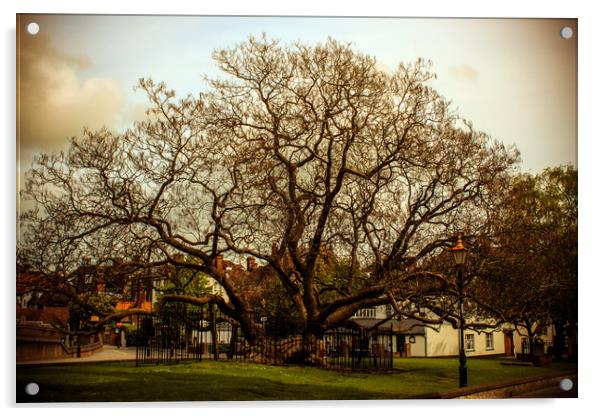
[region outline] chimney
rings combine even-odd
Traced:
[[[248,257],[247,258],[247,271],[250,272],[256,269],[257,268],[257,264],[255,258],[251,256],[250,256]]]
[[[178,262],[182,262],[184,260],[184,256],[180,253],[178,253],[174,255],[174,259]]]

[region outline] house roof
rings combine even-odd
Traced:
[[[390,319],[383,322],[383,319],[371,318],[357,318],[349,321],[363,329],[371,329],[380,323],[379,328],[382,329],[391,329],[395,333],[401,334],[422,335],[425,333],[423,323],[415,319],[405,319],[400,321],[395,319]]]
[[[17,295],[21,295],[37,287],[51,287],[51,283],[40,274],[38,273],[22,272],[18,272],[16,276],[16,291]]]

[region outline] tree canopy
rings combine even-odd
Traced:
[[[22,214],[21,221],[26,231],[18,249],[21,261],[55,279],[58,287],[69,288],[83,257],[91,257],[96,266],[126,263],[132,272],[160,268],[168,264],[202,272],[219,283],[227,296],[187,296],[188,303],[214,300],[225,314],[241,323],[246,335],[252,339],[258,329],[254,306],[244,294],[242,282],[217,267],[218,255],[238,261],[246,255],[257,258],[265,279],[274,279],[308,330],[316,333],[340,323],[362,308],[408,298],[407,283],[427,278],[444,283],[449,279],[432,264],[459,231],[471,236],[488,231],[490,217],[500,204],[500,191],[508,187],[518,158],[517,149],[507,149],[458,115],[451,103],[431,88],[430,64],[420,59],[390,72],[380,70],[373,57],[354,51],[351,46],[334,40],[314,45],[295,43],[287,45],[265,38],[253,38],[212,55],[223,76],[206,80],[208,88],[202,95],[180,98],[164,84],[141,78],[139,86],[149,97],[148,117],[122,133],[86,130],[81,137],[73,139],[68,152],[37,156],[22,194],[35,202],[35,209]],[[75,297],[78,291],[64,289]]]

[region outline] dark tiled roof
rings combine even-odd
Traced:
[[[395,319],[390,319],[383,322],[383,319],[369,318],[359,318],[353,319],[350,322],[359,327],[365,329],[370,329],[382,322],[379,326],[380,329],[392,329],[394,333],[405,334],[422,335],[425,333],[424,328],[424,324],[415,319],[405,319],[400,321]]]

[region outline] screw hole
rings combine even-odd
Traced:
[[[572,380],[568,378],[565,378],[561,380],[560,384],[560,388],[564,391],[569,391],[573,388],[573,384]]]
[[[30,383],[28,383],[25,387],[25,391],[28,395],[33,396],[37,395],[38,394],[40,389],[38,384],[34,382]]]
[[[40,28],[38,24],[34,22],[32,22],[27,25],[27,32],[31,35],[36,35],[39,31]]]
[[[566,26],[561,29],[560,34],[563,39],[571,39],[573,36],[573,29],[570,27]]]

